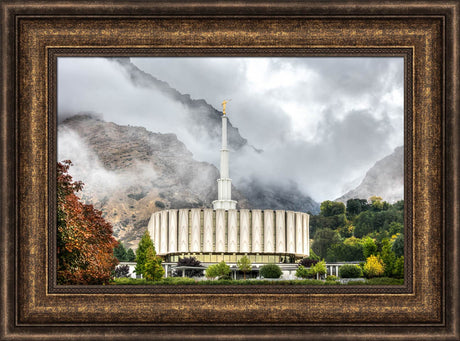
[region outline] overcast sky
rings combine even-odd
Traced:
[[[249,174],[271,181],[292,180],[299,184],[300,189],[318,202],[339,197],[360,182],[370,167],[403,143],[403,91],[404,69],[402,58],[336,58],[258,58],[194,58],[131,58],[132,62],[140,69],[167,83],[182,93],[190,94],[193,99],[203,99],[220,111],[223,99],[232,99],[226,106],[229,119],[249,144],[265,151],[261,155],[248,150],[231,154],[230,172],[236,184]],[[180,104],[140,86],[133,84],[118,64],[104,58],[58,58],[58,116],[62,117],[83,111],[101,114],[105,121],[141,126],[155,132],[173,132],[187,145],[197,160],[212,162],[218,167],[219,146],[194,139],[188,134],[186,125],[180,123],[186,112]]]

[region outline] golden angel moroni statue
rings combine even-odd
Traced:
[[[223,111],[223,115],[226,115],[226,104],[229,102],[226,100],[225,99],[222,103]]]

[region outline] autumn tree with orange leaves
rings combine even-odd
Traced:
[[[119,244],[112,235],[113,230],[111,224],[104,220],[101,211],[94,209],[93,205],[82,204],[76,193],[82,190],[84,184],[80,181],[74,181],[68,173],[71,161],[67,160],[57,164],[57,284],[108,284],[119,261],[114,257],[113,250]]]

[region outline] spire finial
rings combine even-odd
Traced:
[[[226,115],[226,104],[229,102],[226,100],[225,99],[222,103],[223,111],[223,115]]]
[[[225,117],[226,113],[226,104],[230,101],[232,100],[230,99],[228,100],[223,100],[222,104],[223,110],[223,114]]]

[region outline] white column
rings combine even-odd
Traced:
[[[222,142],[221,157],[220,172],[221,178],[229,178],[228,159],[227,138],[227,118],[224,114],[222,117]]]
[[[215,252],[225,252],[225,210],[221,209],[218,209],[214,212],[216,212],[216,237],[215,248]]]
[[[179,252],[185,252],[183,253],[189,252],[189,210],[187,209],[180,209],[179,212]]]
[[[302,217],[301,213],[297,212],[295,214],[295,220],[296,234],[295,238],[296,244],[296,254],[301,255],[303,255],[303,248],[304,250],[303,243],[303,228]]]
[[[169,248],[168,252],[176,252],[177,250],[177,210],[169,210]]]
[[[285,244],[286,246],[285,233],[285,211],[283,210],[277,210],[275,211],[276,219],[276,252],[280,252],[284,253],[286,249]]]
[[[290,211],[286,211],[286,237],[287,241],[286,243],[287,247],[286,251],[291,254],[295,253],[295,216],[294,212]]]
[[[267,253],[273,253],[275,252],[274,221],[274,211],[272,210],[264,210],[264,252]]]
[[[309,215],[304,213],[302,213],[303,233],[303,239],[304,251],[304,255],[308,257],[310,254],[310,247],[309,228]]]
[[[252,210],[252,252],[254,253],[258,253],[263,251],[262,248],[262,211],[260,210]]]
[[[160,243],[161,235],[160,230],[161,232],[160,224],[161,226],[160,218],[161,212],[156,212],[155,214],[154,212],[155,218],[155,226],[154,224],[155,229],[154,246],[157,253],[159,252],[160,248]]]
[[[149,220],[147,229],[151,238],[151,239],[155,246],[155,238],[155,221],[154,214],[151,214],[151,216]]]
[[[191,209],[191,243],[190,252],[200,252],[201,250],[200,235],[200,217],[201,209]]]
[[[236,201],[231,200],[231,180],[229,177],[229,152],[227,148],[227,118],[224,114],[222,117],[222,147],[220,153],[220,178],[217,180],[218,184],[218,200],[213,201],[213,209],[236,209]]]
[[[247,209],[241,209],[240,212],[240,249],[239,251],[243,253],[249,253],[250,251],[250,237],[249,233],[250,229],[249,214],[249,210]]]
[[[213,226],[213,210],[211,209],[204,209],[203,216],[203,252],[213,252],[213,233],[214,235]]]
[[[227,247],[227,251],[230,252],[237,252],[237,238],[238,234],[237,225],[237,211],[232,209],[228,211],[228,220]]]
[[[160,249],[159,254],[165,255],[168,251],[168,211],[164,210],[166,211],[161,211],[161,217],[160,238]]]

